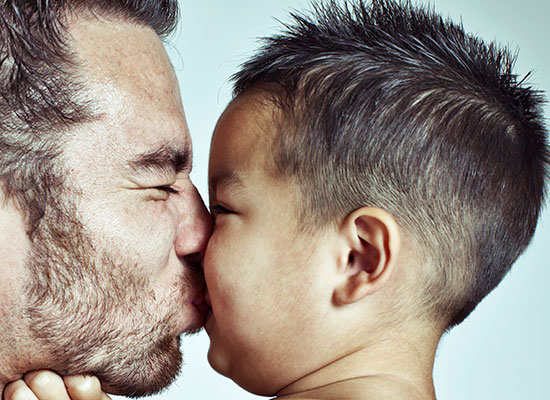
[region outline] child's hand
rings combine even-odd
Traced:
[[[110,400],[109,396],[101,391],[101,386],[99,381],[96,377],[70,376],[62,377],[50,371],[38,371],[25,374],[23,379],[11,383],[5,387],[3,396],[4,400]]]

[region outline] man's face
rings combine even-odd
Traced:
[[[258,394],[270,395],[322,365],[324,348],[328,340],[321,321],[331,304],[331,283],[333,244],[325,241],[324,233],[306,234],[298,229],[296,206],[298,189],[291,179],[275,179],[267,173],[267,162],[275,130],[272,117],[273,107],[258,94],[252,92],[240,96],[231,103],[218,122],[212,142],[209,167],[210,203],[215,225],[204,259],[204,270],[208,291],[207,301],[211,303],[212,311],[207,318],[205,327],[211,341],[208,358],[214,369],[227,376],[246,389]]]
[[[199,329],[204,321],[202,303],[204,286],[200,265],[202,254],[210,232],[210,218],[198,193],[189,178],[191,166],[191,145],[176,79],[160,39],[151,29],[120,21],[92,19],[72,21],[69,26],[76,55],[82,64],[81,77],[95,102],[98,118],[71,130],[59,162],[66,175],[65,186],[60,189],[54,204],[50,204],[33,240],[28,264],[33,276],[27,292],[29,324],[41,353],[47,353],[39,367],[48,367],[64,373],[90,373],[98,375],[107,390],[122,394],[144,394],[156,391],[169,384],[178,372],[181,361],[178,335]]]

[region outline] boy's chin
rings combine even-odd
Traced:
[[[274,379],[266,379],[265,375],[269,375],[273,377],[273,366],[267,365],[254,367],[252,363],[241,357],[237,360],[233,360],[222,352],[216,349],[211,343],[208,353],[208,362],[213,369],[220,374],[234,381],[239,386],[250,393],[261,396],[275,396],[281,387],[275,385]]]

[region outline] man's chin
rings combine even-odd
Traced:
[[[149,396],[160,393],[167,388],[170,384],[174,382],[180,371],[180,367],[168,376],[166,375],[167,371],[160,377],[148,377],[148,379],[143,381],[136,381],[135,376],[123,381],[118,380],[114,381],[106,377],[100,377],[100,381],[102,382],[102,390],[109,394],[129,397],[134,398]],[[143,373],[138,375],[143,376]]]
[[[109,366],[107,366],[91,373],[100,379],[102,386],[102,390],[110,394],[119,395],[130,397],[140,397],[152,395],[160,392],[164,390],[175,381],[181,370],[182,362],[182,355],[179,349],[179,338],[167,338],[159,345],[152,349],[146,354],[140,355],[136,354],[131,361],[127,359],[115,365],[114,357]]]
[[[185,332],[181,335],[186,337],[189,336],[193,336],[201,332],[204,328],[204,326],[199,326],[201,327],[192,328],[185,331]]]

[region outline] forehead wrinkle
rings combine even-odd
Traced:
[[[132,160],[129,161],[129,166],[132,171],[139,173],[161,173],[176,174],[186,170],[191,170],[192,156],[189,147],[177,148],[167,145],[162,145],[156,149],[143,153],[137,156]]]

